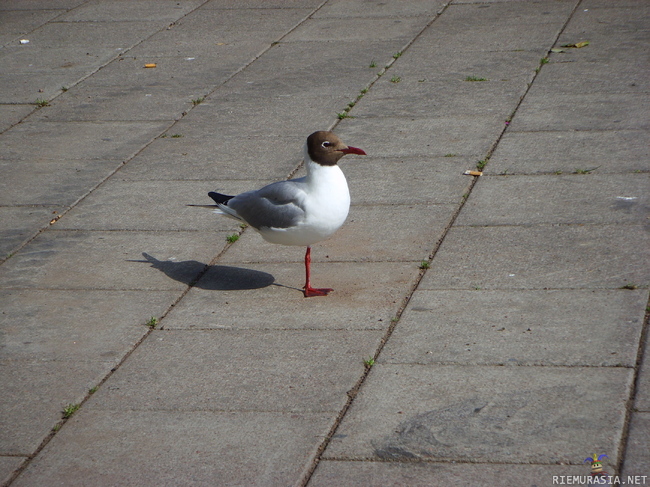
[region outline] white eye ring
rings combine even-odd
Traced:
[[[322,143],[322,147],[325,148],[330,147],[332,145],[329,141],[325,141]]]

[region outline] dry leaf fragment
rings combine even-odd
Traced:
[[[582,41],[582,42],[570,44],[566,44],[561,46],[561,47],[572,48],[580,48],[588,46],[591,43],[588,41]]]

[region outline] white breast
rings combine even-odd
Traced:
[[[330,166],[322,166],[307,159],[306,163],[308,176],[295,181],[304,188],[304,198],[301,203],[305,213],[304,220],[293,227],[283,229],[271,228],[260,229],[260,233],[264,239],[272,243],[290,245],[308,246],[326,239],[335,233],[344,223],[348,215],[350,204],[350,197],[346,179],[338,165]]]

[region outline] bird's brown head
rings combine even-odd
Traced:
[[[311,160],[323,166],[330,166],[335,165],[344,155],[348,154],[367,155],[364,151],[355,147],[348,146],[342,142],[340,138],[330,131],[318,131],[311,134],[307,140],[307,148],[308,154]]]

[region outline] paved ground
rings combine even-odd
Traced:
[[[606,470],[635,485],[650,485],[650,467],[650,353],[645,354],[648,320],[650,196],[650,3],[643,0],[452,1],[272,0],[0,0],[0,302],[0,483],[13,486],[547,486],[590,473],[587,456],[607,454]],[[251,231],[187,203],[208,204],[207,191],[237,192],[290,176],[299,168],[303,141],[311,131],[329,128],[370,155],[343,160],[354,202],[348,222],[331,240],[314,247],[314,284],[335,287],[329,298],[302,298],[304,249],[273,247]],[[462,175],[479,164],[485,171],[482,177]],[[225,237],[242,233],[233,245]]]

